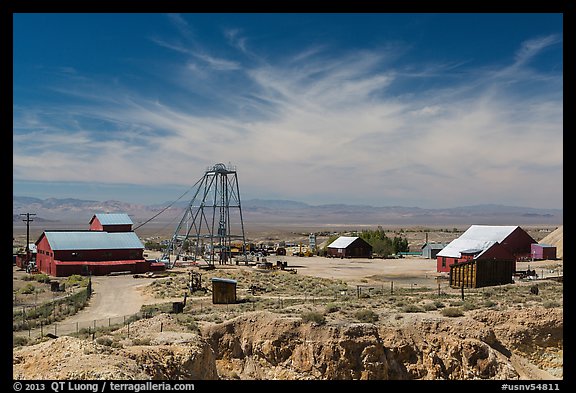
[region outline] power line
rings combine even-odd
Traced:
[[[175,203],[185,196],[185,195],[199,183],[201,179],[200,179],[192,186],[186,191],[176,200],[172,202],[158,213],[153,216],[139,225],[133,228],[135,230],[141,227],[151,221],[155,218],[157,217],[169,208]]]

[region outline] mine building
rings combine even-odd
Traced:
[[[480,254],[480,252],[485,252],[494,247],[490,253],[491,257],[504,260],[513,259],[513,273],[516,267],[516,261],[529,259],[531,254],[531,245],[537,242],[526,232],[518,226],[497,226],[473,225],[460,236],[451,242],[436,255],[438,272],[450,272],[450,266],[456,263],[465,262],[469,262],[469,254],[465,255],[467,250],[475,250],[474,258],[484,255],[485,258],[487,254]],[[506,255],[502,249],[507,251]]]
[[[327,246],[327,257],[348,258],[372,258],[372,246],[362,238],[358,237],[341,236]]]
[[[97,214],[90,220],[90,230],[47,230],[43,232],[35,243],[37,249],[36,264],[39,271],[54,277],[65,277],[74,274],[89,275],[103,275],[122,272],[131,273],[143,273],[153,270],[160,270],[164,269],[164,264],[146,260],[143,255],[144,246],[132,228],[132,222],[126,214]]]

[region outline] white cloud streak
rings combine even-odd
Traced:
[[[32,114],[25,108],[15,109],[14,177],[23,180],[192,185],[202,174],[206,166],[221,162],[237,164],[244,191],[318,203],[336,202],[381,205],[418,205],[424,207],[442,207],[480,203],[496,203],[548,207],[562,207],[562,99],[558,92],[544,90],[539,96],[520,100],[500,86],[499,81],[509,69],[473,72],[474,79],[452,88],[433,89],[425,94],[404,96],[389,93],[391,87],[404,83],[406,77],[391,67],[381,67],[385,55],[377,52],[361,51],[336,59],[325,58],[321,49],[313,48],[294,55],[293,61],[280,64],[257,62],[247,65],[210,55],[202,48],[188,49],[184,46],[155,39],[155,43],[205,62],[212,72],[231,71],[239,74],[251,87],[237,91],[218,84],[211,98],[233,107],[245,107],[253,114],[267,114],[263,116],[224,113],[199,115],[191,113],[179,105],[157,102],[134,91],[112,90],[103,85],[87,93],[65,87],[94,104],[67,108],[47,107]],[[513,66],[518,70],[543,50],[559,41],[556,36],[527,40],[515,54]],[[74,129],[55,125],[51,119],[64,113],[71,119],[87,118],[98,120],[115,130],[112,138],[102,137],[101,126],[78,126]],[[239,31],[228,30],[227,37],[240,52],[251,52]],[[191,39],[193,33],[179,16],[171,16],[184,38]],[[194,76],[196,71],[189,59],[182,65],[182,75]],[[561,86],[561,75],[547,75],[556,84]],[[482,87],[471,91],[469,84]],[[213,77],[209,72],[200,79]]]

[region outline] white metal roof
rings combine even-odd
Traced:
[[[44,233],[49,243],[52,250],[88,250],[111,249],[144,249],[144,246],[138,237],[135,232],[116,232],[94,231],[45,231]]]
[[[462,234],[459,238],[455,239],[451,242],[437,254],[437,256],[444,257],[448,257],[461,258],[461,251],[476,249],[485,251],[497,242],[500,243],[510,235],[519,226],[498,226],[472,225],[469,229]]]
[[[124,225],[128,224],[133,225],[132,221],[128,215],[124,213],[98,213],[94,215],[99,220],[102,225]]]
[[[345,248],[347,247],[357,239],[360,237],[358,237],[341,236],[326,247],[331,248]]]

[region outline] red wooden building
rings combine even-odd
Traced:
[[[359,237],[340,236],[340,237],[327,246],[327,256],[331,257],[346,258],[372,258],[372,246],[363,239]]]
[[[90,230],[113,232],[128,232],[132,231],[132,227],[133,223],[127,214],[123,213],[107,213],[105,214],[95,214],[89,222]]]
[[[451,242],[437,254],[437,272],[449,272],[452,264],[471,260],[470,255],[466,255],[466,250],[475,250],[477,255],[479,251],[487,251],[492,248],[497,244],[496,248],[489,253],[490,258],[497,260],[499,259],[506,260],[511,257],[514,261],[514,270],[515,268],[515,261],[529,258],[531,253],[531,245],[536,242],[531,236],[518,226],[495,226],[473,225],[459,237]]]
[[[144,246],[136,234],[131,230],[132,222],[126,214],[96,214],[90,222],[90,230],[56,230],[44,231],[35,244],[37,249],[36,262],[38,270],[51,276],[60,277],[76,274],[104,275],[115,272],[143,273],[152,270],[160,270],[164,268],[164,264],[145,260],[143,256]]]

